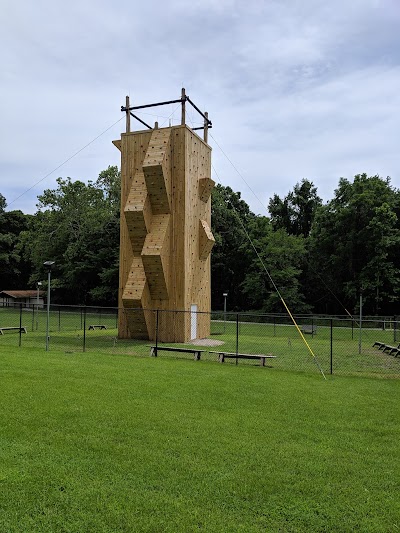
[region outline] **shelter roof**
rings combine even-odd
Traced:
[[[37,297],[37,290],[9,290],[11,291],[3,290],[5,291],[0,291],[0,296],[4,295],[13,298],[32,298]],[[39,295],[44,295],[46,291],[39,291]]]

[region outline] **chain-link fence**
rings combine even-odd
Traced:
[[[239,365],[265,365],[268,369],[331,374],[391,377],[400,377],[400,346],[399,323],[396,317],[364,317],[361,322],[349,317],[330,317],[304,315],[295,317],[296,324],[286,315],[213,312],[209,313],[132,309],[102,308],[86,307],[52,306],[48,311],[45,307],[20,305],[0,308],[0,343],[4,346],[20,346],[59,351],[69,354],[76,352],[97,352],[135,356],[150,356],[193,359]],[[135,339],[129,338],[129,331],[136,331]]]

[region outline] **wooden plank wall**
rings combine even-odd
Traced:
[[[145,338],[154,339],[155,330],[154,313],[144,312],[134,317],[127,309],[159,309],[167,312],[159,314],[159,340],[166,342],[187,342],[191,336],[190,306],[195,303],[199,312],[197,323],[197,338],[204,338],[210,335],[210,291],[210,250],[214,241],[211,232],[211,190],[214,184],[211,179],[211,149],[199,136],[186,126],[175,126],[171,128],[122,134],[121,151],[121,207],[120,273],[119,306],[125,308],[126,312],[121,312],[119,318],[119,337],[124,338]]]

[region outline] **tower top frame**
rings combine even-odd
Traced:
[[[193,130],[204,130],[204,141],[208,144],[208,130],[212,128],[212,123],[208,116],[208,112],[202,112],[186,93],[185,88],[181,88],[181,97],[178,99],[134,106],[130,106],[130,97],[126,96],[125,106],[121,106],[121,112],[126,112],[126,132],[129,133],[131,132],[130,118],[132,117],[149,129],[158,129],[158,122],[155,123],[154,127],[152,127],[145,122],[135,114],[132,112],[138,110],[148,108],[161,106],[178,103],[181,103],[181,125],[186,125],[186,103],[189,103],[203,119],[203,126],[191,128]]]

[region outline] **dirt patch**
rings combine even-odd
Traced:
[[[217,340],[213,339],[197,339],[192,341],[188,344],[191,344],[197,346],[219,346],[224,344],[224,341]]]

